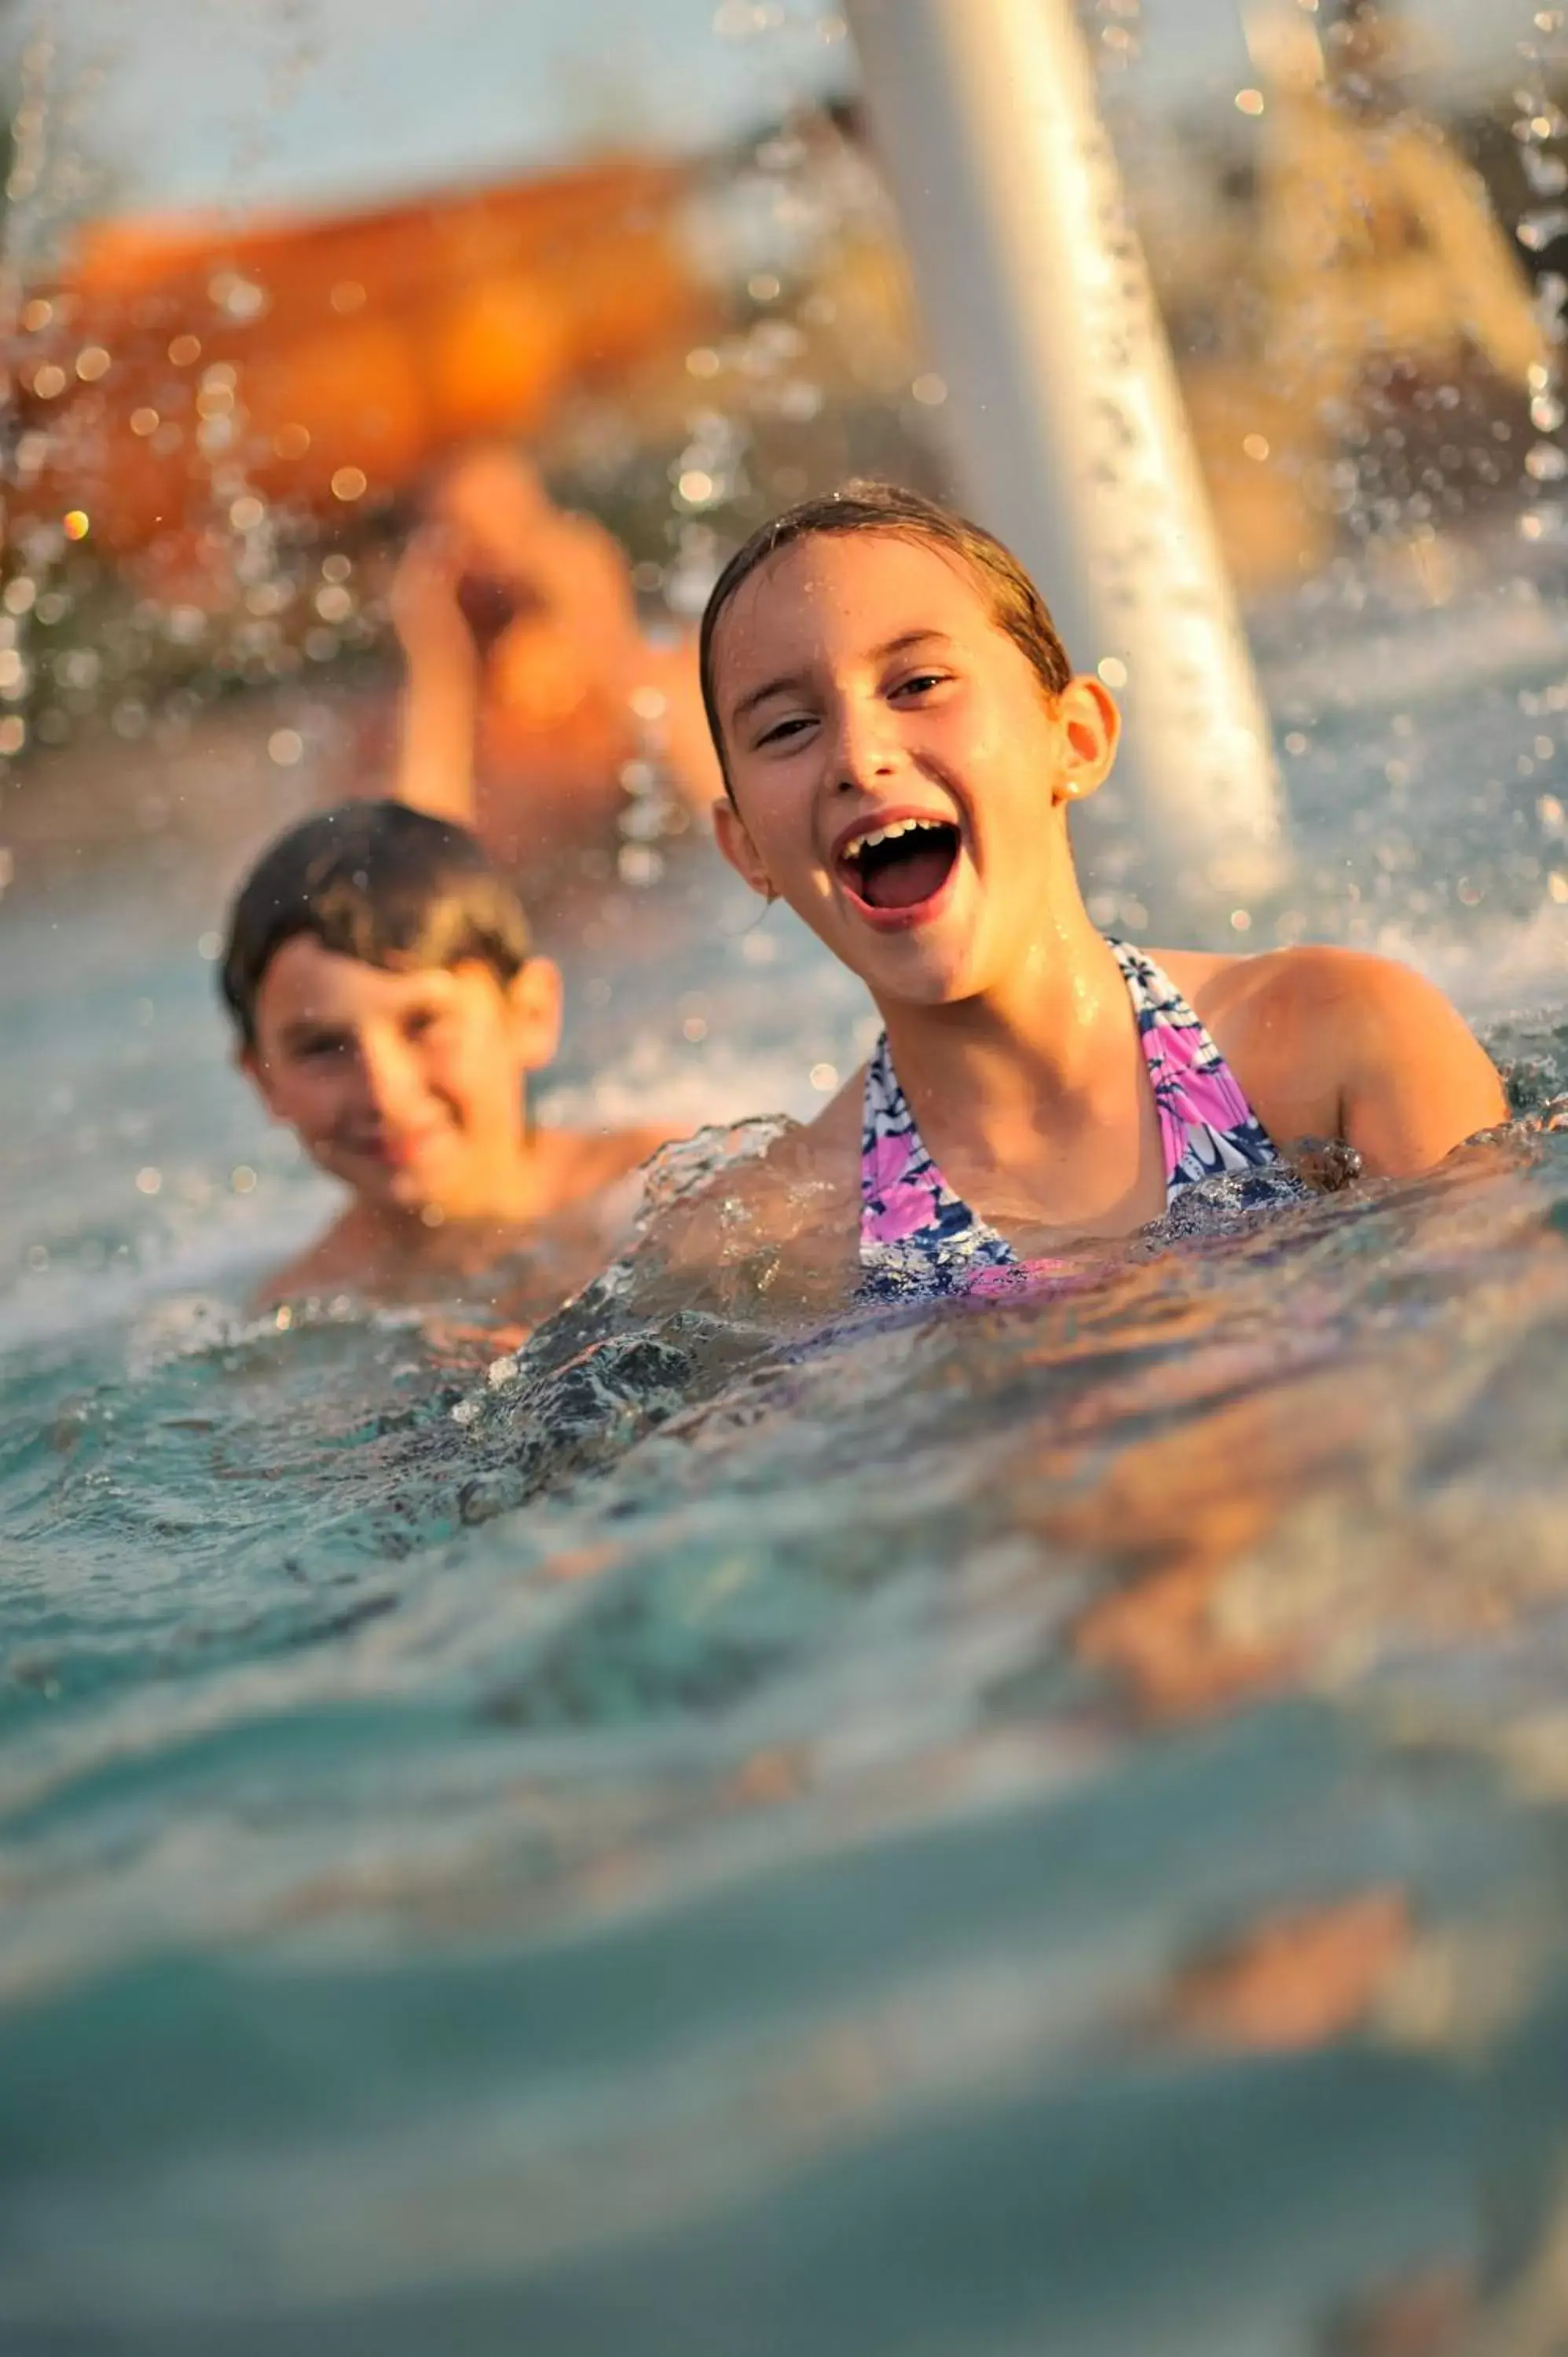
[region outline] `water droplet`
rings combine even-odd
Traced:
[[[1555,207],[1525,215],[1517,225],[1516,233],[1518,241],[1532,253],[1540,253],[1568,231],[1568,208]]]
[[[257,317],[266,309],[269,298],[264,288],[232,271],[218,273],[209,283],[209,294],[213,302],[236,319],[247,321]]]

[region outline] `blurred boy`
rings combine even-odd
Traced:
[[[513,888],[467,831],[394,802],[346,803],[298,824],[266,850],[236,896],[230,920],[220,985],[239,1034],[238,1061],[275,1118],[293,1127],[310,1160],[349,1189],[349,1204],[326,1233],[267,1287],[269,1299],[328,1289],[405,1298],[451,1291],[520,1254],[528,1261],[489,1291],[530,1323],[554,1308],[598,1268],[628,1224],[638,1189],[622,1183],[669,1133],[653,1127],[596,1133],[534,1127],[526,1084],[556,1053],[563,999],[558,968],[531,950],[526,919]]]

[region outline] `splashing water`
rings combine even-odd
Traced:
[[[257,1136],[215,1049],[205,967],[167,949],[171,906],[211,905],[196,853],[144,923],[122,881],[10,909],[27,960],[6,989],[7,1188],[0,1713],[0,2315],[17,2347],[605,2349],[1264,2349],[1444,2286],[1477,2318],[1507,2317],[1550,2264],[1560,2157],[1562,1743],[1568,1141],[1542,1120],[1568,1083],[1561,980],[1515,970],[1490,1031],[1526,1123],[1422,1183],[1372,1188],[1165,1254],[1127,1251],[1075,1300],[896,1318],[811,1348],[757,1322],[767,1267],[737,1254],[731,1310],[626,1320],[613,1285],[559,1318],[519,1364],[432,1321],[336,1308],[257,1321],[243,1293],[320,1211],[316,1187]],[[859,1009],[789,935],[756,965],[712,876],[693,869],[638,899],[669,961],[671,1013],[639,1038],[618,1010],[648,945],[628,932],[574,1051],[632,1100],[703,1070],[709,1109],[803,1098],[803,1061],[854,1065]],[[1379,781],[1376,714],[1322,726],[1298,767],[1326,847]],[[1443,726],[1403,743],[1440,833],[1469,823]],[[1501,690],[1486,725],[1541,727],[1541,675]],[[698,1052],[679,1028],[699,993],[712,1025]]]
[[[1262,1225],[1213,1217],[1176,1251],[1129,1246],[1070,1299],[951,1308],[782,1336],[764,1319],[770,1263],[738,1238],[722,1315],[594,1286],[515,1358],[456,1314],[365,1313],[347,1300],[259,1318],[248,1297],[323,1215],[323,1191],[255,1122],[222,1060],[209,985],[218,856],[144,802],[115,867],[24,853],[1,877],[0,1168],[0,2344],[27,2352],[603,2352],[1211,2357],[1402,2348],[1544,2352],[1563,2317],[1568,1416],[1568,729],[1555,475],[1537,458],[1519,533],[1477,538],[1440,608],[1341,563],[1259,630],[1290,775],[1299,865],[1290,897],[1231,912],[1239,947],[1317,934],[1410,954],[1460,994],[1506,1070],[1518,1122],[1423,1181],[1350,1189]],[[844,978],[775,920],[759,929],[689,843],[659,840],[567,957],[575,1028],[557,1101],[606,1114],[806,1113],[865,1052],[865,1010]],[[779,414],[778,465],[797,465],[810,378],[760,265],[752,322],[698,359],[670,484],[660,594],[691,600],[757,453],[701,388],[744,376]],[[341,644],[368,603],[347,555],[284,557],[239,476],[226,489],[250,624],[298,602]],[[1096,920],[1158,939],[1160,885],[1112,811],[1091,845]],[[1520,102],[1535,251],[1557,236],[1555,124],[1541,85]],[[47,633],[64,551],[42,543],[5,591],[5,612]],[[1557,362],[1531,389],[1537,454],[1562,426]],[[274,792],[309,748],[264,721]],[[1136,9],[1101,10],[1116,54],[1137,46]],[[728,8],[722,30],[749,38],[769,11]],[[625,847],[645,844],[633,779]]]

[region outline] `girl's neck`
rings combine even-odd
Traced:
[[[894,1062],[910,1105],[941,1103],[950,1122],[983,1121],[989,1107],[1005,1116],[1026,1105],[1043,1110],[1079,1099],[1108,1070],[1107,1046],[1133,1030],[1126,985],[1114,952],[1090,920],[1075,888],[1054,896],[1030,942],[999,985],[951,1005],[930,1006],[893,1001],[881,1007]]]

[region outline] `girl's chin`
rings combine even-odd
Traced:
[[[975,995],[972,960],[950,945],[944,949],[934,942],[921,942],[906,934],[900,942],[883,943],[876,952],[853,961],[857,972],[875,996],[916,1006],[940,1006]]]

